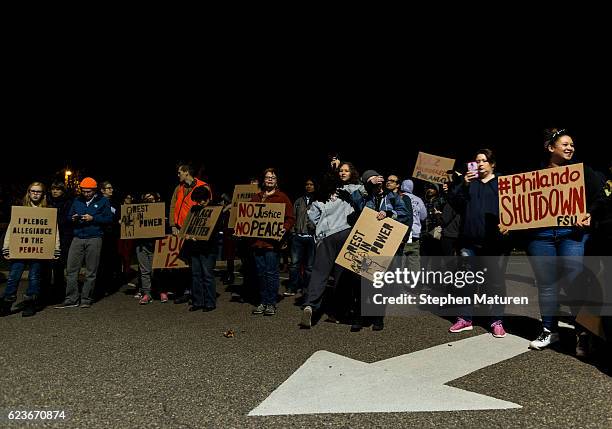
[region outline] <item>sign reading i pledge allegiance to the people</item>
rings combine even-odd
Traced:
[[[378,212],[366,207],[362,212],[345,243],[335,262],[341,266],[354,272],[372,281],[374,272],[381,271],[386,271],[403,239],[409,227],[391,218],[377,219]]]
[[[245,184],[243,185],[235,185],[232,200],[231,207],[230,216],[228,224],[228,228],[234,228],[236,221],[238,213],[238,202],[249,202],[254,195],[259,191],[258,185],[254,184]]]
[[[566,166],[539,170],[530,172],[498,177],[500,222],[504,227],[510,230],[574,225],[586,215],[586,201],[583,164],[574,164]]]
[[[234,235],[238,237],[267,238],[281,241],[284,233],[283,228],[285,213],[285,204],[281,203],[240,202],[238,205],[238,215],[234,230]]]
[[[205,241],[209,240],[222,211],[223,207],[219,206],[208,206],[202,207],[198,206],[194,206],[189,212],[185,221],[184,226],[180,231],[179,235],[183,237],[189,236],[199,240]]]
[[[419,152],[417,160],[412,177],[432,183],[441,184],[448,182],[448,175],[447,171],[454,169],[455,159],[447,158],[429,154],[423,152]]]
[[[160,203],[127,204],[121,206],[121,239],[138,239],[163,237],[165,234],[165,203]]]
[[[57,209],[53,208],[45,208],[13,206],[11,212],[9,252],[10,259],[53,259],[56,244],[57,224]]]
[[[164,237],[156,240],[155,244],[152,269],[170,269],[187,268],[188,266],[179,256],[181,250],[185,239],[174,235],[167,235]]]

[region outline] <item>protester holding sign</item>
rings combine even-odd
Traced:
[[[409,212],[405,205],[401,195],[382,187],[385,182],[384,177],[374,170],[366,170],[362,176],[362,180],[365,185],[367,193],[365,200],[365,206],[377,212],[377,220],[381,221],[386,218],[390,218],[399,222],[406,224],[409,220]],[[361,317],[357,316],[361,310],[361,294],[359,288],[353,288],[352,292],[356,295],[352,301],[354,308],[355,319],[351,328],[352,331],[358,331],[362,328],[363,321]],[[384,319],[382,316],[372,317],[372,330],[379,331],[384,328]]]
[[[494,256],[501,256],[505,253],[504,244],[499,228],[498,184],[495,173],[496,161],[493,151],[489,149],[481,149],[476,153],[475,160],[477,171],[468,171],[464,176],[464,184],[455,188],[449,197],[455,207],[459,207],[463,212],[464,221],[460,239],[460,255],[466,258],[469,270],[486,269],[487,275],[485,285],[487,294],[505,296],[505,281],[503,277],[503,258],[490,258]],[[452,334],[473,329],[472,322],[473,305],[467,305],[459,309],[461,315],[449,330]],[[490,326],[494,337],[501,338],[506,336],[502,321],[504,306],[500,304],[494,304],[490,311],[492,322]],[[467,287],[463,292],[467,293]]]
[[[140,292],[142,296],[139,302],[140,305],[145,305],[153,301],[151,292],[152,288],[153,259],[156,238],[136,239],[136,254],[139,266],[140,274]],[[141,199],[141,203],[147,204],[160,202],[161,198],[158,193],[144,193]],[[168,296],[166,291],[160,291],[160,300],[163,304],[168,301]]]
[[[283,240],[263,239],[257,238],[252,245],[255,261],[256,268],[260,289],[260,304],[253,310],[252,314],[262,314],[271,316],[276,314],[276,309],[277,297],[280,285],[279,278],[280,247],[284,244]],[[279,203],[285,204],[285,212],[281,234],[285,236],[295,223],[295,218],[293,212],[293,206],[286,194],[279,190],[278,185],[278,175],[276,169],[272,168],[267,168],[263,174],[263,190],[255,195],[250,202]]]
[[[81,195],[75,198],[67,218],[71,220],[74,230],[74,237],[71,244],[68,257],[66,297],[63,304],[55,308],[65,308],[76,307],[80,304],[81,308],[89,308],[93,302],[93,294],[100,258],[104,228],[112,222],[113,218],[109,200],[97,193],[97,183],[92,177],[86,177],[80,183]],[[78,275],[84,262],[86,269],[85,282],[79,295]]]
[[[189,211],[195,204],[190,195],[196,187],[203,186],[207,188],[212,197],[212,191],[209,184],[195,177],[195,168],[191,165],[187,164],[183,164],[178,167],[177,173],[179,180],[179,184],[175,189],[171,199],[170,208],[169,223],[172,230],[172,234],[177,235],[182,227]],[[178,292],[183,294],[175,299],[175,304],[182,304],[190,301],[190,290],[188,289],[181,291],[179,286]],[[177,278],[177,284],[182,284],[183,271],[174,274]]]
[[[538,228],[530,231],[530,238],[527,248],[528,256],[537,256],[560,257],[559,262],[563,264],[565,271],[565,278],[568,284],[572,285],[583,270],[583,266],[580,260],[584,256],[585,246],[588,236],[586,228],[590,226],[592,206],[597,199],[603,187],[603,181],[589,166],[584,166],[584,174],[587,214],[578,218],[575,226]],[[557,315],[559,310],[558,298],[560,278],[557,265],[549,262],[558,258],[546,258],[546,262],[541,258],[529,258],[537,280],[540,308],[542,319],[542,331],[538,338],[529,344],[532,349],[540,350],[559,340]],[[565,129],[552,128],[545,130],[544,152],[545,156],[544,165],[547,168],[561,167],[573,164],[573,158],[575,153],[574,142],[572,138]],[[582,355],[583,349],[581,342],[584,338],[584,331],[577,326],[578,338],[577,352]]]
[[[27,262],[29,265],[29,272],[28,277],[29,285],[24,299],[22,317],[28,317],[36,314],[36,303],[41,291],[41,272],[44,262],[43,260],[33,259],[26,260],[22,259],[10,259],[9,247],[12,233],[12,222],[7,229],[2,249],[2,253],[4,258],[11,261],[10,267],[10,271],[6,287],[0,305],[0,316],[5,316],[10,314],[12,305],[16,300],[16,292]],[[22,204],[25,207],[43,208],[48,206],[43,183],[38,182],[33,182],[29,186],[26,194],[23,199]],[[59,259],[60,255],[60,240],[59,235],[56,230],[55,237],[55,246],[54,259]]]
[[[216,287],[214,274],[217,252],[218,252],[216,239],[212,238],[208,240],[199,240],[194,236],[186,235],[185,238],[184,248],[185,254],[190,256],[192,273],[192,284],[191,288],[192,304],[189,308],[190,312],[202,310],[206,312],[216,309]],[[208,189],[203,186],[194,188],[191,197],[195,204],[190,210],[190,216],[194,216],[209,204],[211,195]],[[212,232],[211,237],[216,237],[220,226],[216,226]]]

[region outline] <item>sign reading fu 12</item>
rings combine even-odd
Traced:
[[[144,203],[142,204],[129,204],[121,206],[121,239],[135,239],[163,237],[165,234],[165,203]]]
[[[386,271],[405,235],[408,230],[408,226],[389,218],[378,220],[377,216],[378,212],[366,207],[362,212],[339,254],[335,262],[340,265],[372,281],[374,272]]]
[[[447,171],[454,169],[455,159],[447,158],[429,154],[423,152],[419,152],[414,171],[412,177],[432,183],[441,184],[448,182],[449,178]]]
[[[167,235],[164,237],[156,240],[155,244],[152,269],[170,269],[187,268],[188,266],[179,256],[185,239],[174,235]]]
[[[583,164],[575,164],[566,166],[498,177],[500,222],[508,230],[574,225],[586,215],[586,202]]]
[[[9,257],[12,259],[53,259],[56,245],[57,223],[57,209],[53,208],[45,208],[13,206],[11,213],[11,222],[8,228],[7,233],[9,240]]]
[[[238,237],[244,237],[265,238],[277,240],[281,240],[285,231],[283,227],[285,214],[285,204],[279,203],[264,203],[250,202],[246,203],[242,202],[238,204],[238,212],[237,219],[234,230],[234,235]]]

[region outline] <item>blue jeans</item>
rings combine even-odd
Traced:
[[[192,298],[192,305],[212,308],[216,307],[216,287],[214,275],[214,269],[216,262],[216,252],[205,253],[195,252],[191,256],[192,282],[191,294]]]
[[[504,275],[506,266],[504,257],[495,255],[489,249],[473,247],[465,247],[460,250],[460,256],[465,258],[464,265],[464,269],[472,271],[479,271],[481,270],[486,272],[486,280],[480,293],[485,293],[489,296],[498,295],[501,297],[506,297],[506,287]],[[492,304],[490,308],[489,314],[491,322],[502,321],[505,309],[505,305],[501,304]],[[459,312],[464,320],[468,321],[472,321],[473,315],[473,304],[459,307]],[[476,291],[474,287],[464,287],[462,292],[472,298]]]
[[[297,292],[298,289],[305,289],[308,285],[312,271],[313,262],[314,260],[315,242],[313,236],[304,237],[294,234],[291,243],[291,263],[289,267],[289,272],[290,276],[288,290],[292,292]],[[300,264],[304,264],[304,272],[303,276],[300,275]]]
[[[279,286],[279,267],[280,257],[279,252],[271,249],[255,249],[254,256],[260,292],[261,304],[268,305],[276,305]]]
[[[12,300],[15,295],[24,270],[27,262],[30,265],[28,279],[29,277],[29,284],[25,294],[31,297],[37,296],[40,294],[41,272],[42,262],[39,260],[30,260],[29,262],[25,260],[11,260],[9,277],[7,283],[4,294],[4,298]]]
[[[582,271],[585,243],[589,235],[573,228],[547,228],[537,232],[529,243],[527,249],[529,256],[544,257],[547,258],[529,258],[533,270],[536,277],[538,288],[540,309],[543,326],[551,331],[556,331],[558,323],[559,282],[564,277],[570,287]]]

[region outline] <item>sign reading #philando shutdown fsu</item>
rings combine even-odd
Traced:
[[[510,230],[574,225],[586,215],[586,200],[583,163],[546,169],[498,177],[500,222],[504,227]]]

